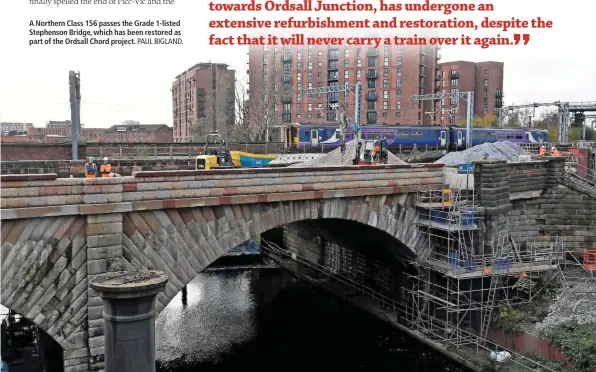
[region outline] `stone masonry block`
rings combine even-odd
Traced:
[[[87,265],[87,271],[88,275],[99,274],[107,272],[107,260],[105,259],[100,259],[98,260],[88,260]]]
[[[98,235],[87,236],[87,247],[90,248],[109,246],[122,245],[122,233],[118,233],[114,234]]]
[[[88,215],[87,218],[87,223],[90,224],[102,223],[113,222],[122,222],[123,218],[122,214],[118,213],[111,213],[113,214],[108,214]]]
[[[95,224],[91,224],[87,225],[86,232],[88,236],[95,235],[105,235],[118,233],[122,233],[123,229],[122,228],[122,222],[109,222],[111,223]]]
[[[122,256],[122,245],[115,246],[104,247],[88,248],[87,251],[87,259],[91,261],[96,260],[118,258]]]

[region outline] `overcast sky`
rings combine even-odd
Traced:
[[[129,119],[147,123],[159,123],[172,124],[170,87],[175,76],[198,62],[218,62],[230,64],[244,80],[247,67],[247,47],[208,46],[210,31],[207,21],[216,17],[222,18],[222,13],[209,13],[206,0],[177,0],[174,6],[129,5],[125,6],[61,6],[29,5],[27,0],[2,0],[0,4],[0,17],[3,39],[0,78],[0,121],[32,122],[37,126],[43,126],[47,120],[61,120],[70,119],[68,99],[68,70],[73,69],[81,71],[82,89],[82,122],[87,127],[107,127]],[[588,1],[571,0],[564,2],[549,0],[499,0],[492,18],[508,19],[513,16],[528,19],[538,16],[554,20],[553,30],[525,30],[532,35],[529,45],[491,47],[485,50],[472,46],[442,48],[443,60],[500,61],[505,62],[505,104],[515,104],[539,101],[596,101],[596,49],[594,39],[594,15],[596,4]],[[146,20],[155,19],[182,20],[184,45],[116,47],[84,46],[28,46],[30,19],[49,20],[79,20],[92,19],[110,21],[142,19]],[[472,15],[460,13],[449,16],[418,13],[416,19],[425,14],[430,20],[456,16],[460,19],[471,19]],[[309,14],[296,13],[292,14],[277,14],[278,18],[292,16],[303,17]],[[236,18],[257,16],[266,17],[262,14],[236,14]],[[492,30],[471,35],[493,35],[499,32]],[[372,17],[403,16],[397,13],[382,15],[378,13]],[[360,17],[361,13],[349,13],[341,18]],[[277,33],[287,34],[301,30],[285,30]],[[449,35],[458,36],[462,31],[454,30]],[[406,36],[406,31],[398,31],[399,36]],[[478,13],[474,19],[483,18]]]

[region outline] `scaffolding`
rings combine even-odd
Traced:
[[[414,263],[418,273],[410,276],[412,286],[409,295],[409,323],[415,326],[419,331],[457,348],[474,346],[478,349],[485,345],[491,320],[497,307],[511,306],[531,301],[537,293],[536,286],[538,280],[544,280],[546,272],[557,273],[564,258],[564,245],[562,240],[543,245],[528,245],[523,251],[511,239],[509,233],[509,218],[492,216],[489,224],[477,216],[479,209],[475,204],[475,195],[473,189],[461,188],[461,179],[454,189],[438,189],[426,186],[418,188],[417,203],[419,210],[418,225],[426,240],[425,248]],[[483,230],[490,232],[490,238],[484,236]]]

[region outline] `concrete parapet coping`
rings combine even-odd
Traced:
[[[199,170],[147,171],[141,171],[133,172],[133,177],[137,178],[144,177],[160,177],[183,176],[206,175],[229,174],[255,174],[278,173],[287,173],[322,172],[346,170],[352,171],[363,170],[382,170],[405,169],[410,170],[414,168],[443,168],[444,164],[437,164],[433,163],[427,164],[419,163],[421,164],[389,165],[359,166],[355,165],[343,166],[313,167],[295,167],[255,168],[225,169]]]
[[[4,175],[0,176],[0,182],[25,181],[48,180],[54,180],[58,179],[57,173],[47,173],[45,174],[16,174]]]

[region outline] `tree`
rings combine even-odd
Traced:
[[[529,107],[524,108],[520,108],[509,112],[505,114],[503,120],[506,127],[527,127],[533,124],[532,123],[534,113],[534,109]]]
[[[498,120],[497,116],[491,113],[487,113],[487,114],[483,116],[478,116],[477,114],[474,118],[474,126],[477,127],[487,127],[485,128],[494,127],[498,127]]]
[[[558,110],[548,110],[543,112],[542,112],[537,120],[533,122],[533,127],[544,129],[548,130],[549,141],[554,142],[558,141],[559,133],[559,125]]]
[[[235,109],[235,122],[231,132],[230,139],[236,142],[243,142],[268,141],[267,134],[271,137],[273,136],[273,127],[281,123],[278,109],[276,111],[276,104],[281,99],[271,87],[266,87],[265,91],[261,94],[250,92],[242,84],[237,84],[236,88]]]
[[[206,125],[206,120],[204,117],[198,119],[190,128],[189,133],[190,131],[190,138],[191,142],[206,142],[206,137],[209,132]]]

